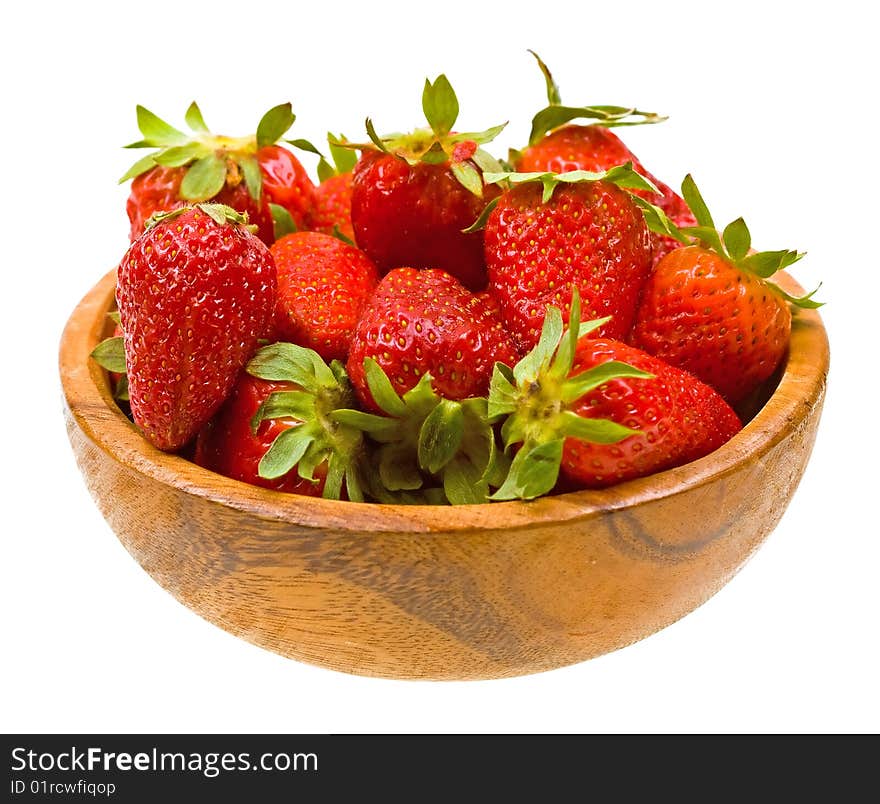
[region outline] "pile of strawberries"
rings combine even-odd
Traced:
[[[363,144],[328,134],[329,160],[306,140],[283,140],[295,119],[289,103],[270,109],[250,138],[213,136],[195,103],[186,112],[187,134],[138,106],[141,140],[128,147],[151,149],[122,179],[133,179],[127,207],[132,241],[118,268],[116,333],[92,353],[113,375],[117,395],[148,442],[232,478],[287,492],[358,501],[456,504],[532,498],[556,491],[603,487],[693,461],[713,451],[741,430],[740,415],[785,358],[794,306],[817,307],[811,295],[793,299],[769,279],[804,255],[791,251],[754,252],[741,217],[719,232],[692,178],[684,179],[681,196],[650,174],[612,131],[616,126],[659,122],[663,118],[628,107],[563,105],[550,72],[536,55],[547,85],[548,105],[534,117],[529,145],[501,162],[483,148],[504,128],[457,133],[458,100],[445,75],[425,84],[422,103],[428,126],[405,135],[379,136],[369,118]],[[320,183],[315,185],[288,145],[318,154]]]

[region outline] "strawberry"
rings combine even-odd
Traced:
[[[694,377],[624,343],[607,338],[581,338],[601,324],[602,319],[580,326],[580,302],[575,292],[572,302],[569,329],[563,333],[562,314],[555,306],[548,309],[539,344],[511,370],[501,366],[495,367],[487,412],[490,418],[506,417],[501,431],[506,448],[515,452],[507,478],[491,499],[531,499],[555,488],[561,470],[565,487],[600,488],[684,464],[713,451],[742,429],[738,417],[717,393]]]
[[[348,141],[343,137],[337,137],[328,133],[328,142],[333,162],[332,166],[322,155],[318,165],[319,186],[315,190],[312,206],[307,221],[307,229],[341,237],[354,243],[355,237],[351,219],[351,201],[353,178],[352,171],[358,158],[353,151],[340,145]]]
[[[458,114],[458,100],[446,77],[441,75],[433,83],[426,81],[422,99],[423,111],[431,128],[381,139],[377,136],[371,122],[367,121],[371,143],[360,145],[362,154],[354,170],[351,203],[351,216],[356,242],[383,272],[403,266],[440,269],[450,273],[471,290],[481,290],[486,284],[482,231],[463,232],[480,214],[488,200],[498,195],[498,188],[484,184],[482,170],[499,170],[497,163],[477,146],[493,139],[504,128],[500,125],[481,133],[451,133]]]
[[[651,181],[659,193],[641,189],[633,191],[660,207],[673,222],[682,227],[694,225],[696,221],[683,198],[649,172],[616,134],[611,131],[611,127],[663,122],[666,118],[631,108],[607,106],[570,107],[562,105],[559,90],[548,68],[537,54],[533,53],[545,78],[549,105],[536,114],[533,119],[528,148],[513,154],[513,162],[518,172],[549,172],[560,173],[578,170],[598,172],[631,162],[634,170]],[[655,264],[667,253],[680,245],[675,239],[652,233]],[[591,125],[576,125],[569,122],[578,118],[594,119]],[[642,117],[638,121],[631,117]]]
[[[379,279],[377,269],[363,252],[332,236],[315,232],[299,232],[283,236],[270,248],[276,267],[278,288],[275,321],[275,337],[280,340],[287,340],[315,350],[326,360],[346,358],[353,333],[361,312]]]
[[[660,261],[644,288],[630,340],[636,346],[695,375],[716,389],[732,405],[742,400],[773,374],[786,352],[791,328],[789,301],[800,307],[817,307],[812,294],[795,299],[768,280],[777,271],[795,263],[805,255],[792,251],[750,253],[751,235],[742,217],[728,225],[720,236],[694,180],[688,175],[681,188],[695,214],[700,226],[681,229],[677,234],[684,243],[695,243],[672,252]]]
[[[396,393],[402,394],[414,387],[425,373],[431,373],[435,392],[452,401],[485,394],[495,361],[513,362],[517,359],[515,347],[499,322],[493,319],[484,304],[453,277],[441,270],[431,269],[420,270],[404,267],[389,272],[380,282],[362,314],[353,337],[347,365],[349,375],[359,397],[367,409],[377,411],[381,408],[370,392],[364,368],[365,358],[373,358],[388,376]]]
[[[133,179],[127,210],[131,225],[130,237],[133,242],[140,234],[146,222],[153,214],[196,202],[212,201],[248,214],[251,224],[256,226],[259,237],[268,245],[274,241],[273,213],[288,216],[301,229],[311,206],[314,188],[304,168],[290,151],[275,144],[296,120],[289,103],[276,106],[263,116],[254,136],[235,138],[211,135],[197,105],[192,102],[186,114],[186,121],[193,133],[189,135],[177,130],[141,106],[137,107],[138,125],[144,138],[126,147],[133,148],[153,148],[157,149],[136,162],[121,179],[120,183]],[[309,151],[316,151],[306,140],[297,140],[292,143]]]
[[[344,173],[329,177],[316,188],[312,207],[307,222],[308,230],[344,237],[350,243],[355,243],[355,236],[351,218],[351,205],[353,173]]]
[[[339,362],[328,367],[313,350],[286,343],[277,343],[262,348],[252,358],[220,410],[198,433],[194,460],[199,465],[232,478],[279,491],[338,499],[362,500],[360,475],[363,452],[363,440],[360,430],[329,419],[335,410],[348,408],[353,402],[351,387]]]
[[[630,329],[641,288],[647,278],[651,263],[651,246],[643,212],[623,187],[650,188],[650,184],[626,165],[604,173],[530,174],[504,173],[486,174],[488,180],[512,183],[488,214],[485,226],[485,246],[491,293],[499,302],[505,323],[524,350],[537,344],[547,304],[554,304],[567,313],[573,288],[577,288],[590,318],[611,315],[611,320],[600,329],[599,335],[622,339]]]
[[[132,416],[150,442],[162,450],[174,451],[185,445],[221,404],[270,323],[275,307],[276,281],[273,260],[265,245],[245,226],[246,218],[228,207],[204,204],[157,215],[130,247],[119,265],[116,295],[124,341]]]
[[[237,480],[275,490],[312,496],[322,496],[326,474],[325,466],[314,480],[303,479],[293,468],[279,477],[265,478],[259,475],[259,464],[275,440],[284,432],[302,426],[302,422],[289,418],[263,419],[255,429],[251,423],[265,401],[273,392],[301,390],[291,382],[269,382],[241,373],[229,396],[218,411],[200,431],[196,441],[194,462],[212,471]]]

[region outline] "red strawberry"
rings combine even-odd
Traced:
[[[275,337],[280,340],[287,340],[315,350],[326,360],[346,358],[353,333],[363,308],[379,280],[378,272],[368,257],[356,248],[328,235],[315,232],[297,232],[283,237],[271,247],[277,273],[278,289],[275,322]]]
[[[130,247],[118,269],[117,301],[124,338],[132,416],[150,442],[162,450],[174,451],[185,445],[221,404],[271,321],[275,305],[276,281],[273,261],[266,246],[242,224],[246,219],[227,207],[204,204],[180,209],[157,217]]]
[[[566,438],[562,459],[562,473],[583,487],[601,487],[687,463],[714,451],[742,428],[735,413],[717,392],[691,375],[620,341],[584,338],[578,343],[571,377],[614,360],[624,362],[654,376],[648,380],[620,378],[608,381],[572,402],[568,409],[583,418],[615,420],[639,433],[614,444],[597,444],[575,438]]]
[[[328,133],[327,137],[333,165],[322,156],[318,165],[318,175],[321,183],[316,189],[307,223],[308,229],[331,235],[340,235],[354,243],[355,237],[351,219],[351,202],[353,178],[352,171],[357,161],[356,153],[343,145],[348,142],[344,136],[337,137]]]
[[[793,251],[750,253],[751,237],[742,217],[730,224],[720,236],[693,179],[688,175],[681,187],[700,221],[700,227],[684,230],[685,235],[695,235],[701,244],[679,249],[667,255],[657,266],[644,289],[630,340],[635,345],[675,366],[685,369],[713,387],[732,404],[745,398],[772,374],[781,361],[787,348],[791,326],[790,302],[803,307],[820,306],[808,296],[796,299],[766,280],[777,271],[798,261],[803,255]]]
[[[351,203],[353,179],[353,173],[345,173],[329,177],[316,188],[313,203],[307,223],[310,230],[331,235],[340,234],[355,243],[355,236],[351,219]]]
[[[485,394],[495,361],[511,363],[516,360],[516,350],[500,323],[493,319],[483,303],[446,272],[431,269],[398,268],[387,274],[380,282],[362,314],[353,338],[347,366],[349,375],[358,395],[366,407],[373,410],[379,409],[370,392],[365,374],[364,359],[373,358],[389,377],[395,392],[400,395],[414,387],[425,373],[430,372],[434,390],[446,399],[457,400]]]
[[[608,339],[577,338],[581,328],[577,295],[572,302],[570,329],[562,334],[562,315],[556,307],[549,308],[539,345],[511,370],[495,369],[487,412],[490,417],[508,416],[502,429],[506,448],[516,450],[507,478],[493,499],[534,498],[556,487],[560,469],[568,487],[599,488],[684,464],[714,451],[742,428],[737,416],[716,392],[690,375],[621,342]]]
[[[200,431],[196,443],[194,461],[201,466],[225,476],[251,484],[286,492],[321,497],[326,475],[326,466],[318,467],[315,480],[304,479],[293,469],[276,478],[264,478],[259,475],[259,464],[277,437],[285,431],[301,426],[302,422],[287,418],[262,419],[255,431],[250,422],[272,392],[299,390],[299,386],[288,382],[270,382],[242,373],[229,396],[217,413]]]
[[[274,107],[261,120],[256,134],[250,137],[234,138],[211,135],[197,106],[194,102],[187,111],[186,120],[193,133],[189,135],[177,130],[141,106],[137,106],[138,124],[144,138],[128,147],[158,149],[134,164],[120,181],[134,179],[127,205],[127,210],[131,225],[130,236],[132,241],[140,235],[146,222],[153,214],[197,202],[211,201],[229,206],[248,215],[260,238],[268,245],[274,241],[272,204],[276,205],[293,219],[295,226],[302,227],[311,204],[314,188],[303,167],[292,153],[274,144],[287,130],[295,119],[289,103]],[[313,148],[303,141],[304,147]]]
[[[314,351],[289,343],[276,343],[259,349],[240,376],[230,396],[214,417],[200,432],[196,444],[195,461],[204,467],[242,481],[282,491],[329,498],[361,501],[363,438],[359,429],[333,419],[338,410],[349,410],[354,401],[350,385],[340,363],[328,367]]]
[[[660,207],[673,222],[682,227],[695,225],[696,221],[683,198],[645,169],[641,162],[608,126],[656,123],[666,119],[657,115],[623,107],[570,107],[561,105],[559,91],[546,65],[534,52],[547,84],[549,106],[539,112],[534,118],[528,147],[514,156],[515,169],[522,172],[546,172],[561,173],[577,170],[597,172],[631,162],[635,171],[650,180],[659,190],[659,194],[648,190],[633,190],[639,195]],[[675,239],[652,233],[655,264],[667,253],[680,245]],[[582,117],[593,118],[595,122],[589,125],[568,124],[570,120]],[[633,116],[642,116],[642,120],[628,120]]]
[[[480,133],[455,134],[450,132],[458,114],[458,104],[454,91],[445,76],[440,75],[433,84],[427,81],[423,95],[423,110],[431,128],[418,130],[410,135],[379,139],[367,121],[372,144],[362,145],[363,153],[354,170],[351,204],[351,216],[356,241],[382,272],[403,266],[446,270],[471,290],[481,290],[486,284],[482,231],[464,232],[477,218],[488,200],[498,195],[497,187],[484,185],[482,169],[498,170],[497,163],[477,146],[494,138],[503,126]]]
[[[555,304],[567,315],[572,289],[577,287],[589,318],[612,315],[599,334],[606,337],[623,338],[631,327],[639,294],[651,268],[651,248],[644,216],[629,194],[617,186],[642,187],[644,181],[627,166],[602,174],[588,174],[583,181],[574,182],[578,174],[499,174],[495,177],[512,181],[515,186],[504,193],[488,217],[485,230],[486,257],[492,294],[499,302],[506,325],[525,350],[538,342],[547,304]],[[588,180],[598,175],[604,180]]]

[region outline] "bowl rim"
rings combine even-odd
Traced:
[[[737,471],[746,463],[761,457],[804,424],[815,407],[822,402],[829,365],[829,349],[826,331],[817,310],[793,309],[790,344],[779,383],[767,402],[736,436],[709,455],[687,464],[599,490],[581,490],[543,497],[536,500],[456,506],[357,503],[296,495],[255,486],[211,472],[180,456],[162,452],[146,441],[113,400],[106,371],[88,357],[104,334],[115,293],[116,268],[111,270],[87,293],[72,312],[62,334],[59,352],[59,368],[66,412],[90,441],[114,460],[155,481],[175,487],[182,492],[261,518],[308,528],[331,528],[339,532],[391,532],[454,533],[500,531],[576,521],[682,494]],[[783,271],[774,278],[788,293],[801,294],[804,290]]]

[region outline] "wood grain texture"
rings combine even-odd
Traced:
[[[742,432],[718,451],[689,465],[599,491],[585,491],[523,502],[457,507],[355,504],[281,494],[228,479],[151,447],[113,403],[105,373],[87,356],[106,331],[106,312],[112,304],[116,273],[111,272],[86,296],[72,314],[61,339],[60,366],[68,434],[84,479],[105,518],[131,554],[159,584],[204,618],[242,638],[289,657],[346,672],[394,678],[443,679],[495,678],[543,671],[595,657],[654,633],[702,604],[736,573],[779,521],[798,483],[811,451],[823,403],[829,355],[825,331],[816,311],[796,311],[789,357],[774,394]],[[782,277],[786,290],[799,290],[790,277]]]

